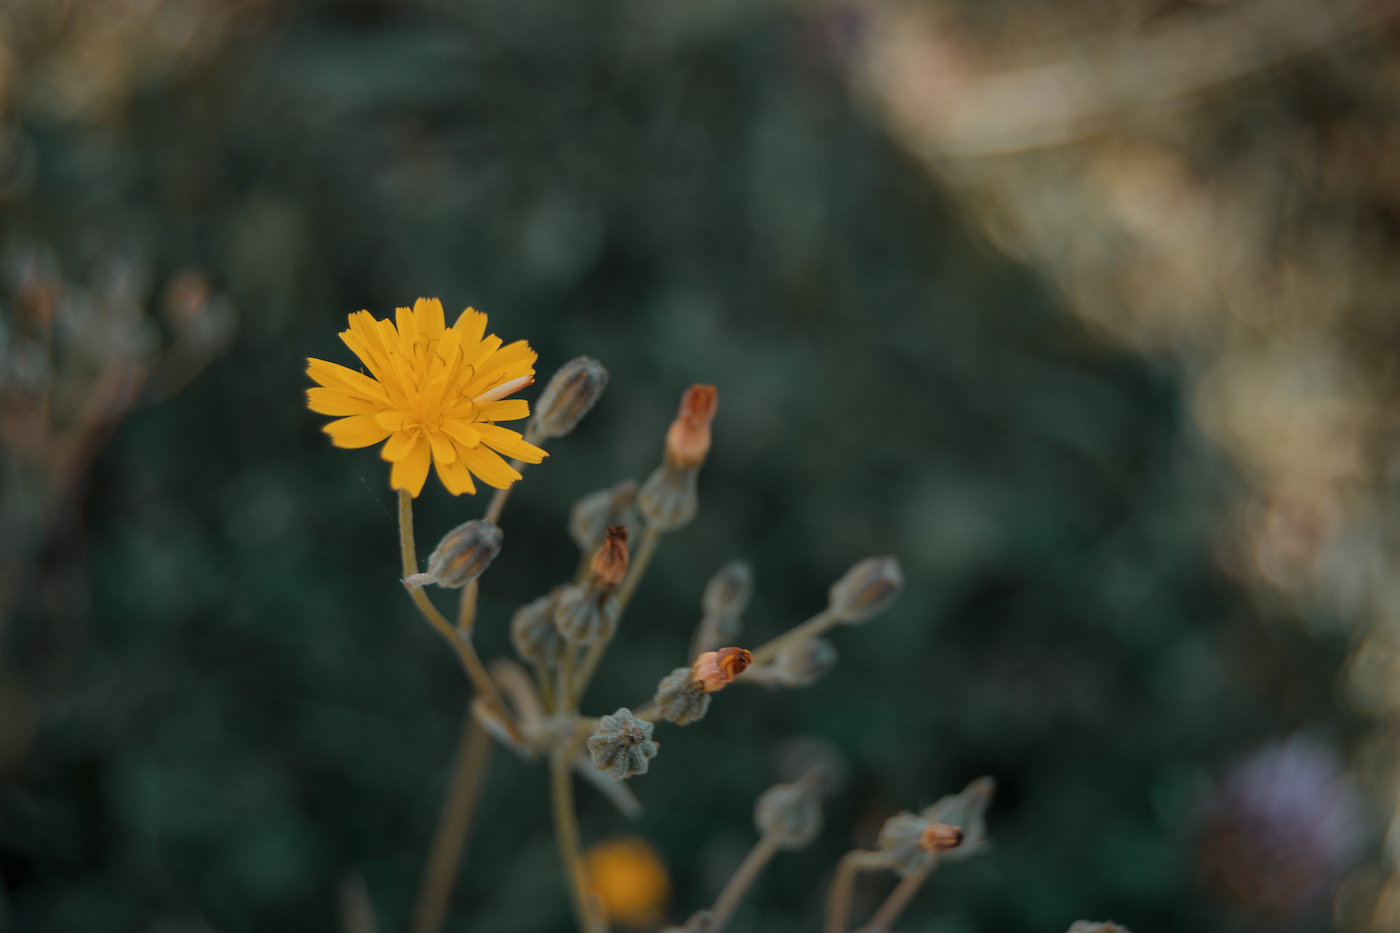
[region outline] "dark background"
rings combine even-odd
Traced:
[[[694,380],[715,383],[721,400],[696,523],[665,541],[584,708],[595,715],[642,702],[684,655],[706,578],[733,556],[753,562],[758,587],[742,643],[757,644],[822,608],[827,585],[861,556],[897,554],[909,583],[891,612],[833,636],[842,660],[816,687],[782,693],[735,686],[697,726],[657,728],[663,751],[633,787],[648,811],[630,826],[589,789],[579,788],[585,843],[639,831],[663,852],[674,883],[673,923],[710,901],[752,839],[752,799],[784,773],[788,738],[821,739],[849,768],[813,847],[778,858],[736,916],[732,930],[816,930],[832,866],[897,809],[922,807],[984,773],[999,779],[988,855],[939,871],[900,927],[942,933],[1059,933],[1079,917],[1112,918],[1141,932],[1330,928],[1326,903],[1289,917],[1262,915],[1220,893],[1202,869],[1212,782],[1255,746],[1305,729],[1344,750],[1363,725],[1334,695],[1347,640],[1264,618],[1215,564],[1216,533],[1240,481],[1192,423],[1178,367],[1118,350],[1091,335],[1034,273],[999,254],[967,223],[960,207],[852,100],[844,22],[765,3],[317,2],[261,4],[15,5],[10,16],[6,186],[0,229],[11,270],[39,248],[72,294],[94,294],[115,262],[139,266],[155,343],[174,345],[160,290],[182,269],[197,269],[238,312],[237,336],[182,392],[137,404],[12,563],[0,708],[0,928],[18,931],[260,931],[337,929],[337,889],[349,871],[362,874],[384,930],[405,928],[469,691],[451,655],[399,588],[394,500],[375,452],[333,450],[304,402],[306,356],[354,363],[335,335],[360,307],[383,317],[422,294],[488,312],[491,331],[539,350],[541,377],[578,353],[603,360],[612,378],[599,408],[518,488],[505,513],[506,549],[484,580],[478,643],[485,657],[507,653],[510,611],[570,575],[578,558],[563,529],[568,506],[585,492],[653,469],[680,392]],[[552,931],[571,925],[550,831],[543,769],[496,755],[449,919],[449,930]],[[433,479],[418,504],[419,550],[485,507],[485,496],[451,499]],[[12,347],[24,305],[13,275],[5,314]]]

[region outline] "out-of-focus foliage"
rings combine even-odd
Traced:
[[[995,252],[847,92],[864,22],[856,13],[726,0],[307,1],[288,9],[249,0],[15,0],[0,9],[4,122],[0,247],[47,251],[68,281],[93,282],[108,256],[137,256],[149,271],[134,307],[158,307],[151,291],[192,267],[240,310],[231,348],[174,397],[131,415],[94,467],[82,512],[22,563],[5,641],[2,738],[31,735],[0,771],[0,922],[20,931],[332,929],[341,880],[358,873],[386,931],[405,926],[468,693],[454,660],[401,594],[387,467],[370,452],[333,451],[303,404],[305,356],[353,362],[334,337],[353,309],[386,313],[422,294],[489,311],[496,333],[536,345],[543,373],[578,353],[604,361],[612,375],[600,407],[527,476],[504,515],[505,547],[483,580],[482,654],[507,654],[510,611],[572,575],[578,558],[564,527],[571,502],[623,476],[646,478],[684,385],[714,382],[721,400],[696,523],[663,544],[586,707],[605,711],[641,702],[686,655],[705,580],[731,557],[751,562],[757,589],[741,644],[759,643],[821,607],[829,583],[864,554],[898,554],[908,585],[886,616],[831,635],[842,659],[817,685],[785,694],[732,685],[698,725],[657,730],[665,748],[634,787],[647,812],[630,826],[581,786],[585,842],[637,831],[655,843],[671,873],[673,921],[710,901],[751,842],[753,797],[839,751],[845,775],[812,847],[777,859],[734,919],[733,930],[816,930],[823,887],[842,851],[871,844],[889,814],[921,808],[986,772],[1000,781],[986,856],[940,870],[902,924],[911,929],[1045,931],[1100,915],[1139,929],[1216,932],[1247,922],[1200,877],[1210,781],[1257,744],[1309,727],[1344,747],[1358,727],[1332,697],[1345,637],[1276,624],[1216,569],[1217,531],[1241,483],[1191,418],[1192,366],[1146,361],[1104,344],[1024,270]],[[564,930],[569,922],[538,769],[497,754],[454,901],[451,929]],[[429,485],[417,513],[421,550],[485,505]],[[1056,204],[1072,219],[1087,199],[1060,176],[1027,174],[1011,203]],[[1245,140],[1284,119],[1262,104],[1237,123]],[[1327,928],[1325,898],[1290,920],[1299,929]],[[1182,167],[1159,145],[1130,165]],[[18,328],[23,306],[5,296],[7,334]],[[884,889],[858,889],[862,916]],[[1326,460],[1320,440],[1299,454]]]

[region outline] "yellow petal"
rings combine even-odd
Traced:
[[[528,402],[523,399],[506,399],[495,401],[479,403],[478,408],[482,419],[493,421],[505,421],[516,420],[528,417],[530,412]]]
[[[522,435],[514,431],[487,423],[481,423],[476,426],[481,435],[483,444],[505,455],[528,463],[537,464],[547,455],[545,451],[524,441]]]
[[[349,315],[349,329],[340,334],[342,340],[361,360],[378,381],[384,384],[386,375],[391,374],[388,362],[388,348],[384,343],[377,321],[366,310]]]
[[[381,456],[385,461],[396,462],[401,461],[413,451],[417,440],[421,435],[419,431],[395,431],[381,450]]]
[[[435,460],[444,464],[451,464],[457,459],[452,442],[449,437],[440,431],[428,430],[427,435],[433,456]]]
[[[380,383],[356,371],[332,362],[311,358],[308,362],[307,375],[324,387],[341,390],[350,394],[369,399],[373,399],[387,402],[387,394]]]
[[[376,419],[380,426],[391,431],[399,431],[404,430],[406,425],[413,417],[407,413],[399,410],[382,411],[376,415]]]
[[[308,390],[308,407],[311,411],[326,415],[341,416],[379,413],[383,408],[383,403],[355,397],[339,389],[316,387]]]
[[[419,298],[415,303],[414,314],[418,331],[425,339],[432,340],[441,337],[445,329],[443,306],[438,298],[431,299]]]
[[[469,472],[464,464],[457,462],[445,465],[435,459],[434,463],[437,474],[446,489],[453,495],[459,495],[463,493],[474,494],[476,489]]]
[[[459,331],[461,335],[461,346],[469,355],[474,351],[484,335],[487,324],[487,315],[468,307],[462,313],[454,324],[453,329]]]
[[[427,439],[420,434],[415,440],[413,446],[407,455],[393,464],[390,481],[391,488],[406,490],[414,497],[418,496],[427,477],[431,460],[430,449]]]
[[[380,427],[372,415],[355,415],[327,423],[322,430],[331,436],[334,446],[351,449],[370,446],[388,437],[390,432]]]
[[[506,463],[499,455],[483,446],[472,448],[458,448],[458,455],[472,473],[479,477],[487,484],[496,488],[505,488],[520,478],[520,474]]]
[[[418,341],[418,328],[415,315],[411,309],[405,307],[396,309],[396,318],[397,330],[401,347],[406,348],[412,347]]]
[[[454,441],[460,445],[468,448],[477,446],[481,441],[481,436],[474,426],[470,425],[463,421],[452,419],[445,419],[441,429]]]

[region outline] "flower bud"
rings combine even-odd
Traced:
[[[694,517],[698,509],[697,482],[698,468],[677,468],[666,462],[656,469],[642,486],[637,500],[638,510],[650,528],[662,533],[670,533],[685,527]]]
[[[612,592],[598,589],[588,584],[567,586],[560,595],[554,613],[554,625],[559,634],[572,643],[578,645],[591,645],[610,639],[616,628],[618,614],[616,599],[611,596]]]
[[[768,679],[775,685],[790,688],[805,687],[815,682],[834,666],[838,658],[837,651],[828,640],[816,637],[809,637],[787,645],[780,649],[769,667],[771,672]]]
[[[902,876],[931,865],[937,860],[961,860],[978,853],[985,847],[985,813],[995,789],[995,781],[988,776],[972,781],[961,793],[944,797],[917,814],[904,811],[887,820],[879,835],[879,847],[888,856],[895,871]],[[957,847],[942,849],[925,847],[929,835],[947,838],[949,830],[960,830],[962,837]]]
[[[715,652],[706,652],[697,657],[690,669],[690,677],[700,684],[706,693],[716,692],[726,686],[745,670],[752,661],[752,654],[746,649],[734,647],[727,647]]]
[[[706,615],[737,621],[746,609],[752,596],[754,584],[752,568],[747,562],[736,560],[724,564],[708,581],[702,597],[702,607]],[[725,634],[734,634],[737,630],[737,623],[732,631],[725,631]]]
[[[536,439],[543,440],[568,435],[594,406],[603,392],[608,380],[608,371],[597,361],[584,355],[569,361],[555,373],[536,403],[530,429]]]
[[[666,462],[679,469],[691,469],[700,466],[704,461],[711,444],[711,425],[717,406],[717,393],[713,385],[694,384],[683,395],[678,415],[668,429],[665,447]]]
[[[554,619],[560,597],[568,587],[560,586],[549,593],[519,608],[512,617],[510,632],[511,641],[518,655],[523,659],[544,667],[552,667],[561,661],[567,644],[555,626]]]
[[[432,583],[445,588],[460,588],[483,573],[501,549],[504,532],[493,522],[477,518],[458,526],[446,534],[428,558],[428,572],[410,575],[404,582],[411,586],[420,587]]]
[[[619,708],[613,715],[601,717],[598,730],[586,741],[595,770],[605,771],[617,782],[638,774],[645,774],[651,758],[655,756],[660,745],[651,739],[654,728],[653,723],[635,718],[628,708]]]
[[[922,830],[919,839],[919,845],[924,851],[937,853],[946,851],[956,848],[961,845],[964,839],[964,833],[961,828],[943,823],[931,823]]]
[[[578,500],[571,509],[568,527],[570,536],[582,552],[589,555],[604,541],[607,526],[635,524],[634,505],[637,495],[638,486],[635,480],[626,479],[616,484],[590,494]]]
[[[820,833],[823,822],[821,807],[822,775],[820,769],[812,768],[795,783],[775,785],[763,793],[756,802],[754,819],[758,832],[773,839],[782,849],[796,849],[808,846]]]
[[[844,623],[853,624],[864,622],[886,608],[902,588],[904,581],[898,561],[890,556],[866,558],[853,566],[832,586],[829,595],[829,611]]]
[[[606,538],[595,553],[590,566],[592,580],[596,586],[612,589],[620,585],[626,574],[630,558],[627,544],[628,532],[626,526],[618,525],[606,528]]]
[[[675,669],[660,682],[654,700],[658,707],[661,718],[679,725],[687,725],[704,717],[711,703],[711,697],[702,684],[691,676],[691,668],[681,667]]]

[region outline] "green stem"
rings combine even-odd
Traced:
[[[817,636],[838,624],[840,620],[833,615],[828,608],[805,622],[776,637],[753,651],[752,665],[758,665],[770,662],[782,648],[806,638]]]
[[[707,933],[719,933],[728,921],[745,893],[778,850],[777,842],[770,834],[765,834],[758,840],[724,887],[710,911],[711,917],[706,928]]]

